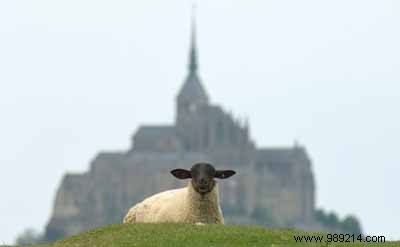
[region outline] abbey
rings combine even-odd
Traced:
[[[236,119],[217,105],[212,105],[198,72],[197,54],[195,35],[193,28],[189,59],[188,74],[176,98],[176,116],[174,125],[159,125],[141,126],[133,136],[131,149],[119,152],[102,152],[92,161],[89,171],[82,174],[65,174],[57,193],[51,218],[46,228],[46,240],[51,241],[102,225],[120,222],[130,206],[155,193],[165,190],[185,186],[182,182],[176,180],[168,172],[177,167],[189,168],[194,162],[207,161],[219,168],[232,168],[237,171],[237,175],[228,181],[220,184],[221,204],[226,223],[260,224],[275,227],[294,227],[310,230],[320,230],[325,228],[315,219],[315,188],[311,162],[304,148],[298,145],[278,148],[259,148],[249,136],[249,127],[247,123]]]
[[[249,127],[246,121],[235,120],[232,115],[227,113],[219,106],[210,104],[210,100],[198,73],[197,53],[194,34],[193,32],[189,59],[188,74],[176,98],[176,114],[175,125],[171,126],[164,125],[158,126],[141,126],[134,136],[130,155],[150,155],[154,158],[169,154],[178,160],[182,157],[192,157],[201,156],[199,159],[208,161],[220,167],[234,167],[240,176],[222,189],[223,206],[226,214],[233,214],[226,221],[237,222],[252,221],[251,216],[258,218],[260,214],[276,224],[284,226],[299,225],[306,225],[311,222],[314,209],[314,180],[311,168],[311,163],[304,149],[299,146],[280,148],[257,148],[249,136]],[[158,165],[151,164],[156,171]],[[185,167],[191,164],[185,162]]]

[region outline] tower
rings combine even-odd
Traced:
[[[183,142],[183,145],[186,150],[195,151],[200,151],[203,146],[203,139],[204,134],[202,120],[199,115],[204,108],[208,106],[209,102],[208,96],[205,89],[202,84],[198,74],[197,48],[196,43],[196,27],[194,17],[192,17],[191,43],[190,47],[188,69],[188,74],[181,89],[178,94],[176,100],[176,126],[178,135]]]

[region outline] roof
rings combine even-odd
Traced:
[[[180,91],[179,90],[178,98],[191,100],[191,99],[195,100],[199,100],[203,101],[208,102],[208,97],[206,91],[203,86],[196,72],[190,72],[185,82]]]
[[[273,162],[280,161],[278,162],[286,161],[290,159],[292,153],[292,149],[290,148],[272,148],[270,149],[262,149],[257,152],[257,161],[268,162]]]
[[[307,155],[304,148],[302,147],[297,146],[293,147],[271,148],[266,148],[258,150],[256,159],[258,162],[265,163],[285,163],[293,161],[296,157],[297,160],[300,157],[307,158]]]
[[[176,128],[173,126],[168,126],[163,125],[159,126],[141,126],[136,133],[133,138],[134,150],[138,151],[151,152],[175,152],[180,149],[181,145],[176,133]]]
[[[174,126],[162,125],[146,125],[148,126],[143,126],[139,127],[139,128],[135,135],[137,137],[139,136],[154,137],[158,138],[168,136],[176,136],[176,130]]]

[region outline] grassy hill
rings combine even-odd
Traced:
[[[283,230],[271,229],[255,226],[227,225],[204,225],[200,226],[187,224],[137,224],[133,225],[112,225],[99,228],[46,245],[37,245],[37,247],[41,246],[56,247],[60,246],[71,247],[85,246],[90,247],[99,247],[103,246],[112,247],[143,246],[147,247],[156,246],[172,246],[176,247],[183,246],[266,246],[276,247],[281,246],[329,246],[333,247],[354,246],[360,247],[371,246],[400,246],[400,242],[372,243],[359,242],[359,241],[347,243],[337,242],[333,242],[329,243],[325,242],[327,235],[318,233],[313,234],[297,230]],[[322,242],[316,242],[314,238],[312,242],[307,242],[303,239],[302,243],[296,242],[293,236],[324,236]]]

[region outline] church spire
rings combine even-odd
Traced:
[[[191,22],[191,40],[189,56],[189,62],[188,66],[189,72],[183,85],[177,96],[178,104],[185,104],[189,103],[202,104],[208,104],[208,97],[197,72],[198,67],[197,54],[196,35],[195,12],[195,6],[193,6]]]
[[[195,10],[195,5],[193,5],[191,23],[191,44],[189,62],[189,70],[191,73],[195,73],[196,72],[198,67],[197,59],[197,55],[196,36],[196,25],[195,14],[196,8]]]

